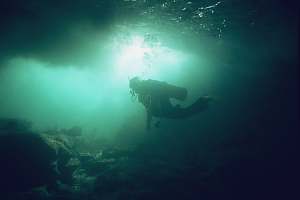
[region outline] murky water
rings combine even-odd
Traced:
[[[15,0],[0,2],[0,21],[1,25],[0,42],[0,143],[1,170],[0,191],[4,199],[218,199],[259,199],[292,195],[292,158],[295,154],[296,141],[293,137],[299,128],[298,52],[298,10],[295,2],[267,1],[252,1],[140,0],[44,1],[40,2]],[[146,111],[142,104],[131,96],[129,89],[129,79],[135,77],[163,81],[189,90],[186,101],[171,100],[173,104],[179,104],[183,107],[189,106],[201,96],[208,95],[214,98],[207,109],[188,119],[176,119],[154,118],[152,130],[146,131]]]

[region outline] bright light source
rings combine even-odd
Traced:
[[[137,76],[144,78],[160,78],[164,79],[168,76],[177,76],[181,69],[185,66],[187,55],[177,50],[162,45],[158,37],[147,33],[142,36],[137,34],[136,35],[130,34],[122,33],[113,38],[112,49],[113,50],[114,74],[113,79],[119,81],[123,83],[132,77]]]
[[[117,71],[119,76],[129,76],[131,77],[136,75],[140,76],[146,72],[150,66],[147,62],[147,58],[152,54],[152,49],[148,46],[144,40],[144,38],[139,36],[136,36],[129,40],[127,44],[120,45],[120,47],[119,51],[120,51],[119,55],[117,59]]]

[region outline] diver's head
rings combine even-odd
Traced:
[[[131,90],[136,91],[140,84],[141,80],[140,78],[136,76],[136,77],[131,78],[129,81],[129,86]]]

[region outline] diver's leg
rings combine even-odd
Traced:
[[[205,96],[201,97],[195,102],[191,105],[185,108],[181,108],[180,106],[173,106],[171,110],[167,113],[168,116],[166,117],[171,118],[187,118],[192,116],[198,113],[207,109],[208,107],[209,102],[213,99],[212,98],[208,96]]]
[[[163,98],[165,99],[161,99],[159,103],[160,111],[160,116],[166,118],[184,118],[186,114],[186,112],[184,108],[180,108],[182,107],[179,105],[177,105],[173,106],[168,98]]]
[[[188,113],[194,114],[202,111],[207,109],[208,107],[209,102],[212,101],[212,98],[208,96],[203,96],[201,97],[195,102],[191,105],[186,108]]]

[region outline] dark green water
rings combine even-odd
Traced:
[[[193,0],[123,0],[28,1],[15,0],[0,2],[0,124],[2,172],[9,177],[1,182],[1,192],[5,198],[28,199],[253,199],[268,199],[272,196],[289,199],[295,186],[292,181],[296,149],[295,133],[299,130],[298,43],[298,4],[292,1],[247,1],[227,0],[223,1]],[[207,110],[186,120],[160,119],[160,127],[147,132],[145,128],[145,111],[141,103],[131,100],[127,79],[135,76],[163,81],[188,88],[188,98],[182,105],[189,105],[202,95],[209,95],[215,98]],[[78,159],[80,164],[65,169],[64,155],[46,150],[36,137],[31,140],[32,134],[41,134],[51,137],[50,141],[68,152],[69,158]],[[47,192],[30,190],[47,184]],[[59,171],[53,169],[53,161],[58,161]],[[30,164],[20,168],[10,166],[23,166],[23,161]],[[64,186],[53,182],[62,181]],[[42,177],[39,181],[32,177]],[[89,153],[86,159],[83,155]]]

